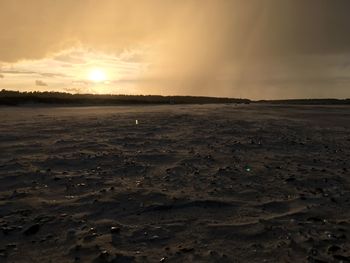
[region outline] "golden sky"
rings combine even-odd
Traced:
[[[150,94],[175,95],[195,95],[241,97],[256,99],[297,98],[350,97],[350,26],[350,1],[342,0],[174,0],[0,0],[0,89],[65,91],[76,93]]]

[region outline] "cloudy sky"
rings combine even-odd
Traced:
[[[350,97],[350,1],[344,0],[156,0],[0,0],[0,89],[25,90],[50,90],[83,93],[190,95],[244,97],[252,99]]]

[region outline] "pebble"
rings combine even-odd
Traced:
[[[40,229],[42,227],[38,224],[35,224],[29,227],[25,230],[24,230],[23,234],[27,236],[33,235],[37,233]]]
[[[328,252],[331,253],[335,252],[341,249],[339,246],[335,245],[331,245],[328,249]]]
[[[185,247],[187,248],[181,248],[180,251],[184,253],[188,253],[194,251],[194,248],[189,248]]]
[[[17,247],[17,245],[15,244],[8,244],[7,243],[6,248],[11,249],[13,249]]]
[[[67,238],[69,239],[74,237],[76,233],[76,230],[74,229],[68,229],[67,234]]]
[[[14,229],[13,227],[2,227],[1,229],[4,235],[9,235],[11,231],[15,230]]]
[[[120,232],[120,227],[116,227],[114,226],[110,228],[110,232],[113,234],[121,233]]]
[[[154,241],[159,239],[160,237],[157,235],[155,235],[151,237],[150,240]]]

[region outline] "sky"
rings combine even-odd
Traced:
[[[350,1],[344,0],[115,0],[0,0],[0,89],[27,91],[58,91],[74,93],[192,95],[262,99],[310,98],[350,98]]]

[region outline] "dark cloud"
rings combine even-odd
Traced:
[[[167,38],[167,32],[174,35],[179,43],[184,42],[191,46],[191,33],[198,41],[193,44],[209,45],[207,51],[214,52],[213,47],[224,48],[224,53],[229,56],[239,56],[242,49],[248,49],[251,54],[260,55],[280,55],[300,53],[333,53],[350,51],[350,17],[347,13],[350,9],[350,0],[253,0],[249,1],[241,0],[220,0],[216,1],[204,0],[200,2],[192,0],[183,1],[151,0],[142,2],[119,0],[106,0],[102,2],[98,0],[62,0],[53,2],[45,0],[28,1],[24,0],[1,0],[0,5],[0,29],[2,33],[0,40],[0,60],[7,61],[12,61],[20,59],[42,57],[51,52],[59,50],[74,43],[81,43],[93,47],[105,48],[112,50],[122,50],[134,45],[155,40],[162,40]],[[61,59],[69,61],[76,58],[61,57]]]
[[[44,77],[49,77],[53,78],[60,77],[67,77],[67,75],[62,73],[49,73],[41,72],[37,72],[35,73]]]
[[[48,86],[46,82],[45,84],[45,82],[40,80],[36,80],[35,82],[36,86]]]
[[[65,55],[59,55],[54,58],[55,60],[67,63],[74,64],[83,64],[87,62],[86,60],[80,57],[73,56],[68,54],[63,54]]]
[[[12,74],[17,75],[15,74],[28,75],[38,75],[44,77],[49,77],[53,78],[58,77],[64,77],[68,76],[62,73],[57,73],[39,72],[34,71],[18,70],[0,70],[0,73]]]
[[[334,73],[339,69],[338,64],[345,62],[337,56],[349,57],[350,51],[350,0],[344,0],[177,0],[152,0],[142,1],[120,0],[62,0],[58,1],[38,0],[0,0],[0,62],[14,62],[24,59],[39,59],[74,46],[80,46],[109,53],[122,54],[126,50],[132,50],[136,47],[144,46],[151,47],[149,54],[126,52],[125,60],[149,63],[151,69],[140,78],[140,89],[146,92],[193,94],[225,95],[234,96],[244,91],[250,97],[249,86],[252,82],[267,86],[300,79],[299,85],[295,84],[295,94],[302,96],[305,88],[313,79],[312,83],[322,82],[326,77],[330,90],[335,79],[344,77]],[[83,62],[81,54],[70,54],[69,56],[62,54],[55,59],[71,64]],[[227,81],[218,80],[223,75],[230,75]],[[279,93],[279,97],[283,93],[283,87]],[[159,88],[153,91],[150,86]],[[295,63],[295,59],[304,63]],[[264,71],[264,79],[260,76]]]
[[[28,71],[16,70],[0,70],[1,73],[10,74],[35,74],[35,72]]]
[[[256,38],[256,53],[275,55],[286,54],[329,54],[346,52],[350,52],[350,16],[347,14],[350,9],[350,1],[344,0],[336,0],[332,1],[326,0],[271,0],[269,1],[260,1],[255,8],[256,22],[252,15],[249,23],[244,23],[246,28],[243,32],[242,39],[246,39],[255,34]],[[243,36],[247,33],[246,37]]]
[[[4,78],[4,75],[0,74],[0,78]]]

